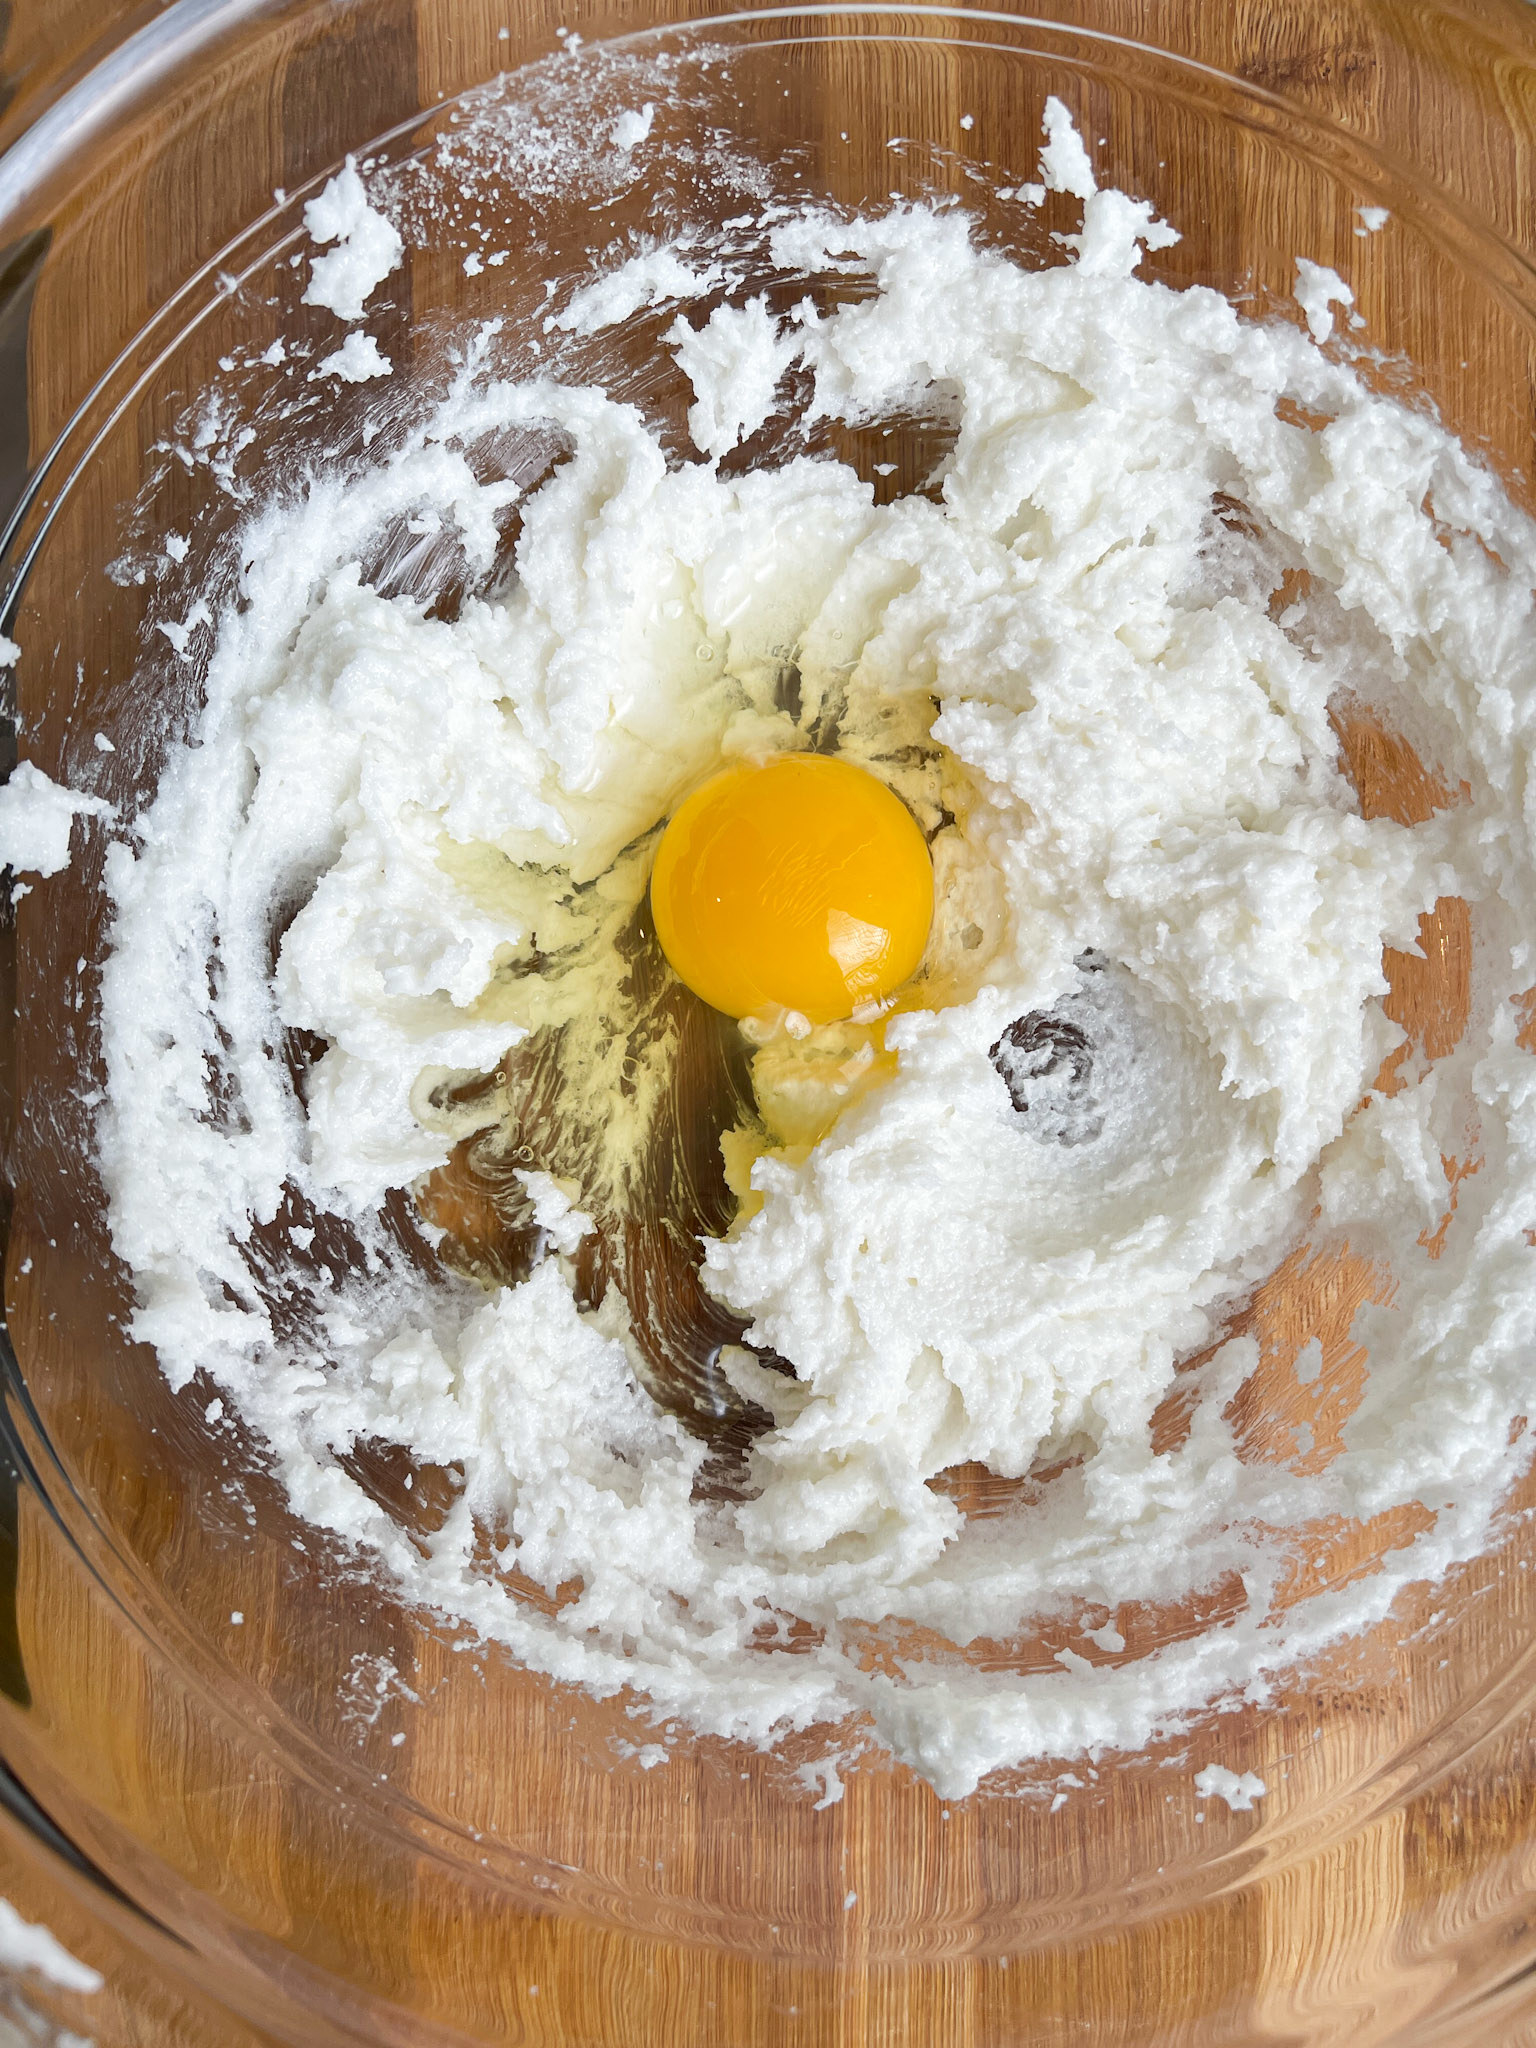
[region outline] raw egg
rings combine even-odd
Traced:
[[[835,1022],[893,992],[915,972],[925,950],[933,912],[933,869],[924,835],[902,801],[873,774],[839,757],[790,754],[726,769],[692,792],[674,813],[661,838],[651,882],[651,905],[659,942],[679,978],[708,1004],[736,1018],[783,1009],[816,1024]]]

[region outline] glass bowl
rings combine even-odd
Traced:
[[[109,1249],[91,1139],[102,1074],[95,1014],[106,925],[98,833],[70,871],[37,885],[4,920],[8,1327],[0,1468],[0,1744],[19,1859],[110,1978],[102,1993],[49,1992],[56,2023],[116,2041],[648,2044],[1449,2042],[1522,2038],[1536,2004],[1528,1877],[1536,1851],[1529,1488],[1492,1554],[1402,1598],[1387,1623],[1286,1680],[1268,1706],[1212,1714],[1143,1753],[1014,1774],[955,1802],[873,1752],[828,1775],[824,1733],[768,1757],[718,1741],[677,1741],[657,1769],[633,1707],[548,1683],[403,1601],[361,1558],[293,1516],[262,1452],[201,1377],[177,1393],[123,1331],[132,1295]],[[48,772],[134,812],[196,708],[203,640],[164,635],[227,572],[230,541],[249,502],[314,457],[363,466],[491,317],[510,361],[540,360],[548,279],[564,292],[629,235],[716,224],[780,196],[879,206],[890,196],[958,195],[986,240],[1031,264],[1057,260],[1055,212],[1029,216],[1010,196],[1034,171],[1042,103],[1055,92],[1079,119],[1101,178],[1147,198],[1183,232],[1142,274],[1221,288],[1254,317],[1289,317],[1296,255],[1337,267],[1357,293],[1361,373],[1440,413],[1528,508],[1535,296],[1524,170],[1536,126],[1536,26],[1521,7],[1446,0],[1172,10],[1129,0],[1048,9],[816,7],[709,15],[586,6],[568,20],[527,0],[181,1],[142,24],[40,113],[0,162],[1,332],[17,369],[0,422],[25,486],[0,550],[3,629],[21,644],[8,738]],[[303,205],[350,152],[365,160],[407,241],[407,262],[369,311],[395,379],[317,395],[307,374],[329,316],[299,305]],[[1333,1385],[1359,1372],[1351,1319],[1380,1276],[1323,1244],[1283,1266],[1247,1311],[1265,1360],[1243,1425],[1256,1450],[1302,1413],[1284,1368],[1315,1336]],[[1456,1033],[1467,947],[1452,904],[1395,973],[1393,1005],[1430,1055]],[[560,366],[633,395],[674,432],[685,400],[644,317],[565,353]],[[1366,808],[1410,814],[1417,769],[1387,732],[1358,727],[1344,741]],[[447,591],[454,567],[390,534],[369,568],[382,587]],[[1338,1584],[1403,1536],[1398,1526],[1334,1532],[1312,1570]],[[1269,1791],[1249,1812],[1192,1793],[1207,1762],[1259,1773]],[[358,1456],[364,1483],[405,1522],[422,1508],[382,1446]],[[932,422],[904,425],[890,493],[932,467]],[[604,146],[613,117],[650,101],[653,133],[630,153]],[[447,224],[428,199],[449,177],[474,203]],[[1389,233],[1358,233],[1360,206],[1390,209]]]

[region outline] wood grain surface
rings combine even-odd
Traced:
[[[26,899],[6,943],[18,994],[8,1161],[15,1194],[5,1261],[9,1328],[27,1398],[12,1388],[14,1533],[0,1512],[0,1597],[14,1576],[14,1662],[0,1615],[0,1756],[73,1845],[75,1862],[0,1813],[0,1890],[108,1979],[92,1996],[29,1980],[16,1995],[101,2048],[505,2042],[552,2048],[1283,2048],[1536,2043],[1536,1690],[1531,1525],[1286,1690],[1270,1708],[1216,1717],[1132,1763],[1038,1774],[962,1803],[867,1757],[830,1802],[799,1771],[825,1743],[767,1759],[717,1743],[685,1745],[655,1772],[624,1753],[628,1710],[532,1680],[403,1607],[287,1511],[254,1444],[207,1424],[208,1384],[174,1395],[118,1328],[130,1305],[81,1186],[93,968],[104,938],[94,872]],[[1212,282],[1283,318],[1297,252],[1340,267],[1383,354],[1366,372],[1434,403],[1531,503],[1536,15],[1519,0],[1080,0],[1002,22],[981,10],[893,17],[873,58],[863,23],[807,16],[808,48],[782,53],[762,19],[750,117],[766,151],[800,149],[841,197],[955,189],[1003,234],[984,182],[1031,174],[1040,100],[1054,89],[1080,114],[1104,175],[1152,197],[1186,234],[1156,265],[1171,283]],[[81,149],[24,222],[51,234],[31,305],[26,394],[34,460],[66,435],[90,463],[57,509],[21,599],[19,701],[31,753],[54,772],[145,777],[143,594],[106,576],[145,458],[234,337],[269,338],[282,322],[251,293],[210,305],[175,389],[154,381],[147,331],[183,284],[266,214],[277,250],[305,182],[503,68],[551,53],[565,27],[596,43],[649,21],[633,4],[485,0],[268,5]],[[1236,1415],[1247,1456],[1297,1462],[1303,1422],[1323,1456],[1365,1368],[1353,1316],[1390,1278],[1342,1245],[1318,1243],[1287,1261],[1243,1311],[1262,1361]],[[1422,924],[1422,953],[1386,956],[1405,1060],[1443,1057],[1466,1027],[1472,934],[1465,904],[1443,900]],[[1341,755],[1366,813],[1415,821],[1459,799],[1436,765],[1347,697],[1336,713]],[[48,100],[114,21],[81,1],[15,0],[0,61],[20,96]],[[417,246],[394,320],[402,365],[423,309],[465,320],[490,304],[453,249]],[[1293,1592],[1361,1570],[1415,1526],[1408,1510],[1369,1526],[1315,1532]],[[1259,1772],[1270,1792],[1252,1814],[1193,1798],[1190,1773],[1210,1761]],[[1220,1619],[1221,1588],[1198,1611],[1117,1618],[1131,1648]],[[95,444],[71,425],[108,365],[123,359],[90,413],[117,421]],[[1361,240],[1354,207],[1390,204],[1391,231]],[[157,510],[195,512],[197,486],[171,479]],[[380,1455],[370,1481],[403,1506],[402,1473]],[[1291,1366],[1315,1336],[1324,1372],[1302,1388]],[[990,1481],[956,1474],[958,1496],[985,1512]],[[1445,1161],[1447,1213],[1476,1159]],[[108,771],[89,750],[96,729],[121,735]],[[1021,1663],[1055,1656],[1055,1638],[1012,1646]]]

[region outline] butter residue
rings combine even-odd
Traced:
[[[354,158],[348,157],[344,167],[304,209],[305,228],[315,243],[329,246],[327,253],[313,258],[303,303],[325,307],[347,322],[359,321],[373,292],[400,264],[405,246],[393,223],[371,204]]]
[[[1197,1794],[1204,1799],[1221,1797],[1232,1812],[1251,1812],[1258,1801],[1267,1795],[1268,1788],[1264,1780],[1253,1772],[1236,1773],[1224,1766],[1212,1763],[1195,1774],[1194,1783]]]
[[[0,1897],[0,1965],[13,1972],[32,1972],[63,1990],[87,1997],[101,1992],[106,1981],[100,1972],[76,1959],[46,1926],[25,1920],[9,1901]]]
[[[20,761],[0,791],[0,867],[46,878],[62,872],[69,864],[74,820],[93,817],[110,820],[115,817],[114,805],[102,797],[58,784],[31,761]]]

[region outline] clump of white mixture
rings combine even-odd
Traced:
[[[1531,525],[1435,421],[1373,394],[1293,325],[1246,322],[1218,293],[1139,281],[1141,250],[1175,239],[1144,204],[1098,188],[1063,110],[1050,104],[1045,178],[1084,202],[1072,263],[1030,272],[975,244],[962,212],[900,206],[876,219],[788,214],[766,236],[770,271],[874,286],[782,312],[747,289],[701,312],[708,252],[649,252],[556,311],[558,333],[671,299],[698,460],[668,460],[654,424],[598,388],[500,379],[478,349],[432,415],[360,481],[319,478],[248,525],[238,603],[219,619],[201,724],[108,867],[117,925],[103,990],[110,1097],[101,1137],[114,1240],[138,1291],[136,1327],[177,1387],[206,1370],[270,1443],[297,1512],[374,1549],[405,1587],[555,1677],[642,1693],[658,1716],[754,1742],[851,1715],[949,1795],[1021,1760],[1146,1739],[1386,1612],[1400,1587],[1476,1550],[1519,1463],[1535,1280],[1536,1063],[1516,1044],[1536,902],[1524,798],[1535,709]],[[706,1285],[794,1375],[737,1352],[729,1369],[764,1416],[737,1498],[698,1484],[705,1447],[647,1386],[616,1289],[594,1312],[573,1294],[574,1261],[609,1190],[531,1168],[526,1187],[549,1253],[525,1281],[489,1292],[421,1277],[379,1217],[470,1129],[435,1106],[533,1030],[579,1016],[645,883],[648,833],[722,759],[799,746],[833,706],[843,750],[889,776],[933,836],[941,909],[925,981],[886,1024],[877,1080],[804,1132],[773,1116],[823,1059],[873,1071],[869,1035],[762,1049],[763,1122],[727,1142],[743,1211],[703,1252]],[[1309,1475],[1240,1459],[1227,1411],[1258,1350],[1222,1334],[1232,1306],[1310,1231],[1394,1261],[1394,1301],[1361,1319],[1370,1377],[1337,1456]],[[1449,894],[1471,902],[1477,967],[1470,1027],[1455,1055],[1373,1086],[1400,1035],[1383,1015],[1383,947],[1414,947],[1420,915]],[[1178,1600],[1236,1571],[1246,1598],[1229,1624],[1127,1661],[985,1671],[932,1645],[1009,1639],[1045,1618]],[[933,488],[883,504],[849,466],[803,456],[733,475],[727,459],[794,390],[805,422],[943,414],[956,438]],[[1329,715],[1349,694],[1387,708],[1463,798],[1414,828],[1361,816]],[[1357,1584],[1277,1611],[1285,1528],[1415,1501],[1434,1525]],[[455,532],[478,592],[451,621],[369,587],[361,566],[384,524]],[[464,1473],[426,1557],[337,1460],[366,1438]],[[465,450],[520,430],[557,433],[566,458],[521,504],[513,574],[495,582],[499,522],[519,490],[480,478]],[[253,1230],[344,1222],[352,1264],[288,1314]],[[1006,1479],[1065,1466],[1003,1517],[968,1521],[938,1476],[970,1464]],[[1187,1435],[1155,1450],[1152,1422],[1181,1362],[1202,1352]],[[565,1601],[546,1613],[483,1568],[485,1531],[509,1537],[503,1561]],[[1435,1258],[1414,1248],[1447,1211],[1446,1161],[1477,1154]],[[899,1621],[927,1632],[903,1661],[868,1654],[873,1630]],[[320,227],[387,258],[351,199]],[[298,1090],[278,1049],[298,1030],[320,1050]]]

